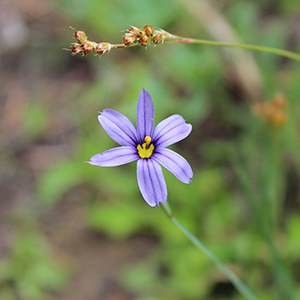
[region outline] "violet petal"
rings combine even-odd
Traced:
[[[155,161],[151,159],[140,159],[137,163],[137,179],[140,191],[145,201],[152,207],[157,205],[161,202],[165,202],[167,199],[167,189],[165,180],[163,175],[161,166]]]
[[[144,140],[145,136],[149,136],[152,137],[154,126],[154,108],[151,96],[145,89],[143,89],[139,96],[137,107],[137,130],[139,141],[141,144]]]
[[[118,147],[107,150],[101,153],[97,154],[92,157],[88,163],[92,165],[107,167],[111,167],[116,166],[123,165],[139,159],[136,148],[129,146],[120,146],[122,147]]]
[[[183,139],[189,135],[192,129],[192,128],[191,124],[187,124],[183,117],[179,115],[173,115],[169,117],[160,122],[156,127],[154,132],[153,139],[154,142],[156,147],[166,147],[175,143]]]
[[[181,181],[186,184],[191,182],[191,178],[193,177],[193,172],[191,167],[187,161],[182,156],[175,152],[169,149],[163,148],[162,148],[153,154],[152,159],[156,161],[164,167],[169,171]]]
[[[115,141],[122,146],[135,146],[137,139],[136,131],[133,124],[131,122],[127,117],[117,111],[110,109],[105,109],[100,115],[99,113],[98,119],[100,123],[109,136]]]

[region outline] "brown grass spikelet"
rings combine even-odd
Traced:
[[[286,109],[287,105],[287,100],[285,96],[281,93],[278,93],[272,100],[268,102],[262,103],[263,102],[257,103],[253,106],[253,112],[258,116],[264,120],[270,125],[274,127],[281,127],[286,123],[287,119],[287,113]]]

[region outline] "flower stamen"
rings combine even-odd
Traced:
[[[146,143],[147,148],[149,148],[149,146],[152,140],[150,136],[146,136],[144,139],[144,140]]]
[[[148,158],[152,156],[154,149],[154,145],[152,144],[151,143],[152,140],[150,136],[146,136],[144,139],[145,143],[144,142],[141,146],[140,143],[137,147],[138,153],[141,158]]]

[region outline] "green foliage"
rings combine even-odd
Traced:
[[[155,47],[122,49],[115,50],[99,59],[95,57],[78,58],[61,55],[61,44],[67,46],[70,40],[66,40],[67,28],[62,28],[62,40],[49,42],[43,53],[51,63],[52,71],[59,66],[56,76],[63,88],[57,89],[63,94],[64,102],[60,103],[45,84],[39,84],[40,94],[27,106],[22,121],[22,134],[26,143],[17,152],[14,170],[18,170],[18,155],[34,154],[35,147],[49,144],[60,149],[61,157],[50,158],[48,164],[26,169],[33,182],[30,191],[34,200],[30,207],[35,213],[32,218],[39,224],[40,207],[45,213],[65,202],[65,196],[75,189],[88,191],[82,201],[86,232],[100,232],[113,242],[131,243],[131,238],[145,236],[154,241],[154,250],[147,256],[127,265],[120,270],[117,280],[122,287],[134,294],[136,300],[242,299],[230,285],[227,292],[220,287],[226,281],[208,259],[186,240],[159,208],[151,208],[143,201],[137,186],[135,164],[112,168],[98,168],[85,163],[91,156],[117,145],[106,134],[97,121],[97,113],[106,108],[115,109],[125,114],[135,123],[136,103],[139,92],[144,87],[152,94],[156,111],[156,123],[174,113],[180,113],[194,127],[191,135],[173,148],[187,158],[194,170],[193,182],[189,185],[182,184],[172,175],[164,169],[169,195],[168,200],[176,217],[245,282],[262,299],[300,299],[299,276],[300,219],[298,215],[299,208],[300,148],[299,129],[300,65],[273,55],[255,53],[254,57],[261,75],[261,98],[253,100],[260,102],[271,100],[277,92],[283,92],[287,99],[288,122],[281,128],[273,128],[253,112],[252,104],[245,95],[235,71],[221,50],[201,45],[159,45]],[[142,26],[148,23],[182,35],[188,30],[199,31],[199,38],[204,38],[200,20],[194,19],[179,1],[119,1],[96,1],[64,0],[56,1],[54,11],[67,17],[71,26],[84,29],[94,40],[121,42],[122,31],[131,25]],[[0,300],[22,299],[37,300],[50,299],[49,292],[62,289],[68,277],[51,253],[51,247],[40,229],[25,227],[16,236],[10,255],[0,263]],[[286,17],[295,14],[298,9],[295,1],[279,1],[270,20],[265,8],[267,2],[231,1],[222,4],[212,1],[237,33],[241,41],[284,48],[289,48],[290,30]],[[29,54],[34,66],[42,59]],[[48,136],[52,127],[60,132],[50,133],[57,138],[53,141]],[[53,126],[60,117],[68,125]],[[51,100],[46,103],[36,100],[45,96]],[[70,211],[75,207],[72,199],[67,204]],[[4,156],[13,153],[10,146]],[[65,66],[67,74],[60,75]],[[20,168],[31,162],[24,161]],[[50,33],[58,29],[54,25]]]
[[[50,204],[60,198],[63,194],[74,186],[81,181],[82,177],[82,168],[80,165],[69,162],[61,162],[55,166],[52,166],[52,168],[47,170],[47,172],[40,178],[38,194],[37,196],[39,200],[46,204]]]
[[[39,232],[36,232],[32,227],[27,224],[23,224],[16,236],[15,241],[12,247],[12,251],[8,259],[0,264],[0,281],[1,285],[0,290],[0,298],[4,300],[17,299],[16,298],[37,300],[46,298],[49,291],[55,291],[61,289],[67,280],[67,273],[63,266],[54,262],[54,259],[46,242],[42,237]]]
[[[66,12],[79,20],[87,26],[93,27],[97,32],[101,27],[101,31],[107,34],[115,34],[116,32],[120,32],[120,28],[126,28],[133,24],[139,24],[150,23],[156,26],[165,26],[175,20],[175,16],[180,12],[180,8],[174,1],[167,1],[163,2],[158,0],[150,1],[152,2],[135,0],[129,1],[116,1],[102,2],[99,6],[99,1],[95,0],[89,1],[88,5],[83,4],[80,0],[75,0],[73,1],[62,1],[59,3],[61,8]],[[130,21],[127,17],[130,16]]]
[[[33,138],[38,136],[42,134],[42,133],[45,129],[46,122],[48,121],[48,114],[45,108],[41,103],[37,102],[34,102],[29,104],[27,111],[26,110],[27,113],[24,119],[24,128],[29,137]]]
[[[99,204],[95,204],[88,207],[87,217],[91,227],[97,230],[102,230],[106,232],[113,238],[123,239],[135,233],[141,232],[142,228],[149,223],[150,215],[145,211],[141,211],[137,214],[135,205],[129,206],[127,200],[126,202],[108,203],[100,205]]]

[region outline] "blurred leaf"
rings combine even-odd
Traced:
[[[39,234],[38,232],[34,232],[34,229],[24,223],[22,228],[20,228],[15,241],[12,247],[12,253],[5,263],[0,265],[0,283],[7,287],[7,295],[2,297],[4,300],[9,299],[10,295],[9,290],[12,290],[12,295],[16,293],[23,299],[28,299],[37,300],[44,299],[49,291],[57,290],[63,286],[67,278],[67,272],[62,266],[56,263],[50,253],[48,245]],[[11,286],[6,283],[11,282]],[[0,296],[2,291],[0,287]],[[32,231],[28,230],[30,227]]]
[[[45,173],[40,176],[39,180],[37,196],[38,200],[46,204],[51,204],[56,201],[66,192],[72,187],[81,182],[83,177],[82,175],[84,166],[81,164],[72,162],[74,161],[66,161],[58,164],[48,169]]]
[[[26,134],[27,134],[31,137],[35,137],[39,135],[44,132],[45,126],[48,120],[48,113],[45,108],[44,104],[40,102],[33,102],[29,104],[24,121],[24,126]]]
[[[107,2],[101,2],[94,0],[89,1],[88,5],[83,5],[82,1],[78,0],[67,1],[65,0],[58,2],[58,5],[69,14],[87,24],[95,28],[95,30],[100,31],[100,36],[104,31],[107,34],[114,34],[116,37],[118,32],[129,27],[131,25],[139,26],[141,27],[146,24],[152,24],[153,26],[164,27],[169,23],[175,19],[177,14],[180,13],[180,9],[176,3],[177,2],[168,0],[162,2],[158,0],[146,1],[135,0],[127,1],[122,1],[118,0]],[[121,39],[119,36],[113,39],[117,41]],[[97,39],[101,39],[100,37],[96,38]]]
[[[107,233],[113,238],[122,239],[127,237],[135,233],[142,231],[142,222],[145,216],[141,211],[137,211],[137,209],[132,205],[125,203],[117,202],[119,203],[111,203],[99,205],[93,205],[88,208],[88,219],[89,223],[92,228],[104,230]]]
[[[299,3],[297,0],[284,0],[280,1],[279,2],[280,10],[289,14],[290,15],[294,15],[299,14],[300,10]]]
[[[300,217],[296,215],[289,218],[287,226],[286,239],[286,243],[285,248],[288,256],[293,258],[294,259],[298,260],[300,257],[299,248],[300,250],[300,234],[299,236],[300,228]]]
[[[137,291],[141,293],[147,294],[147,291],[150,285],[156,285],[158,277],[157,270],[157,266],[156,262],[152,260],[149,260],[130,266],[123,271],[122,272],[120,278],[122,282],[125,286],[131,290]]]

